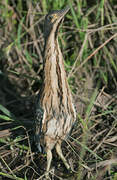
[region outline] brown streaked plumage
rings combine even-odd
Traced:
[[[69,7],[64,8],[66,9],[55,11],[53,11],[50,13],[45,17],[44,30],[45,45],[44,56],[43,82],[42,87],[40,91],[39,96],[37,103],[36,115],[35,124],[35,136],[36,144],[40,152],[42,152],[44,148],[44,150],[47,154],[47,171],[49,171],[52,159],[52,153],[51,151],[55,146],[56,150],[57,154],[58,154],[68,170],[70,167],[62,153],[61,146],[62,141],[67,138],[68,135],[76,119],[76,115],[73,104],[72,99],[71,93],[67,82],[66,74],[64,68],[63,57],[61,51],[59,47],[57,35],[59,27],[65,15],[69,10]]]

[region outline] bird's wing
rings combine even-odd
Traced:
[[[43,110],[40,105],[40,97],[39,94],[36,102],[36,109],[34,123],[35,121],[35,142],[39,151],[42,152],[42,149],[40,143],[40,138],[42,130],[42,126],[43,114]]]

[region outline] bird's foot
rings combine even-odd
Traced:
[[[53,168],[49,171],[46,171],[45,176],[46,180],[50,180],[54,179],[55,174],[54,176],[55,168]],[[51,174],[51,179],[49,175],[49,174]]]
[[[49,177],[49,172],[46,172],[45,175],[45,180],[51,180],[50,175]]]

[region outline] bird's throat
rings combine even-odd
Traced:
[[[67,109],[67,101],[68,101],[67,97],[71,95],[69,95],[69,91],[66,74],[64,68],[63,58],[58,42],[57,38],[51,37],[52,38],[48,38],[48,41],[46,45],[45,52],[44,70],[44,85],[43,98],[43,102],[51,104],[49,105],[58,108],[59,108],[60,104],[64,104],[64,105]]]

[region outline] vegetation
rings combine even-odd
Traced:
[[[71,135],[67,141],[63,143],[63,149],[74,173],[69,173],[55,153],[53,162],[54,172],[51,170],[51,176],[55,179],[100,180],[117,180],[117,90],[117,5],[116,0],[84,1],[70,0],[66,1],[38,0],[1,0],[0,3],[0,90],[0,176],[4,179],[28,180],[31,179],[43,179],[46,165],[46,155],[37,153],[33,140],[33,128],[34,106],[35,98],[39,91],[42,80],[43,46],[44,46],[43,35],[43,27],[44,15],[49,11],[53,9],[63,9],[68,3],[70,7],[70,11],[67,15],[59,34],[59,40],[63,54],[65,66],[68,77],[68,81],[73,93],[75,103],[77,112],[77,121]]]

